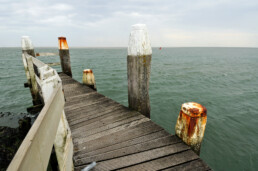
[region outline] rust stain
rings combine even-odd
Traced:
[[[191,102],[183,104],[184,105],[187,107],[183,107],[182,105],[182,109],[187,112],[185,113],[187,114],[191,117],[203,117],[207,115],[207,109],[203,106],[202,105],[195,102]]]
[[[188,135],[190,139],[195,131],[195,128],[197,124],[198,120],[198,118],[190,118],[189,121],[190,119],[188,129]]]
[[[176,127],[176,133],[184,142],[190,146],[198,153],[200,149],[200,145],[203,138],[207,120],[207,109],[203,106],[197,103],[193,102],[188,102],[190,103],[184,103],[181,108],[178,119]]]
[[[58,37],[58,41],[59,49],[61,50],[65,50],[69,49],[66,39],[66,37]]]
[[[189,112],[195,115],[198,115],[199,113],[199,109],[197,108],[191,108],[193,109],[189,109]]]
[[[203,108],[203,110],[201,114],[201,117],[207,117],[207,111],[206,107],[202,106]]]
[[[94,72],[90,69],[87,69],[83,70],[83,73],[92,73]]]

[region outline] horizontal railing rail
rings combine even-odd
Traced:
[[[25,138],[19,148],[8,168],[9,171],[18,170],[46,170],[49,162],[51,152],[54,144],[59,167],[59,170],[73,170],[73,164],[72,160],[73,150],[73,146],[70,129],[64,112],[64,103],[65,103],[61,80],[56,70],[50,67],[46,64],[25,52],[22,55],[22,57],[27,78],[34,97],[39,97],[44,105],[36,120]]]
[[[49,99],[38,116],[27,135],[23,141],[15,156],[9,166],[7,170],[11,171],[18,170],[47,170],[48,163],[53,146],[56,134],[64,105],[64,97],[62,91],[62,87],[60,83],[54,90]]]

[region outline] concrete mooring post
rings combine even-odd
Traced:
[[[71,65],[70,60],[70,55],[68,45],[66,39],[66,37],[60,37],[58,38],[59,52],[60,60],[61,62],[62,72],[72,77]]]
[[[177,122],[175,127],[175,131],[176,135],[180,138],[188,145],[199,155],[200,153],[201,143],[203,139],[206,126],[207,118],[207,109],[203,106],[197,103],[193,102],[188,102],[190,103],[184,103],[181,108],[180,113],[178,117]]]
[[[83,83],[84,84],[91,88],[95,90],[97,90],[96,85],[95,78],[92,70],[90,69],[86,69],[84,70],[83,71],[83,75],[82,79]]]
[[[149,87],[149,83],[151,66],[152,50],[148,34],[147,29],[145,24],[137,24],[132,26],[132,29],[130,34],[129,41],[127,61],[128,88],[128,98],[129,108],[133,109],[138,111],[150,119],[150,112]]]

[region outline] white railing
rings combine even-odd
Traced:
[[[72,160],[73,152],[73,145],[71,136],[71,132],[68,124],[66,118],[64,111],[64,104],[65,102],[63,93],[62,88],[61,80],[56,71],[44,63],[30,55],[29,56],[26,52],[22,54],[27,80],[28,78],[28,83],[31,87],[34,93],[38,95],[41,99],[44,104],[44,106],[21,145],[12,161],[7,169],[11,171],[18,170],[46,170],[47,168],[51,152],[54,145],[59,167],[60,170],[73,170],[73,164]]]

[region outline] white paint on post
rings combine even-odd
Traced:
[[[29,37],[30,36],[22,36],[22,41],[21,42],[22,46],[22,50],[30,50],[34,49],[33,45]]]
[[[152,50],[148,34],[147,28],[145,24],[137,24],[132,26],[132,30],[130,34],[128,49],[128,55],[133,56],[151,55],[152,54]]]

